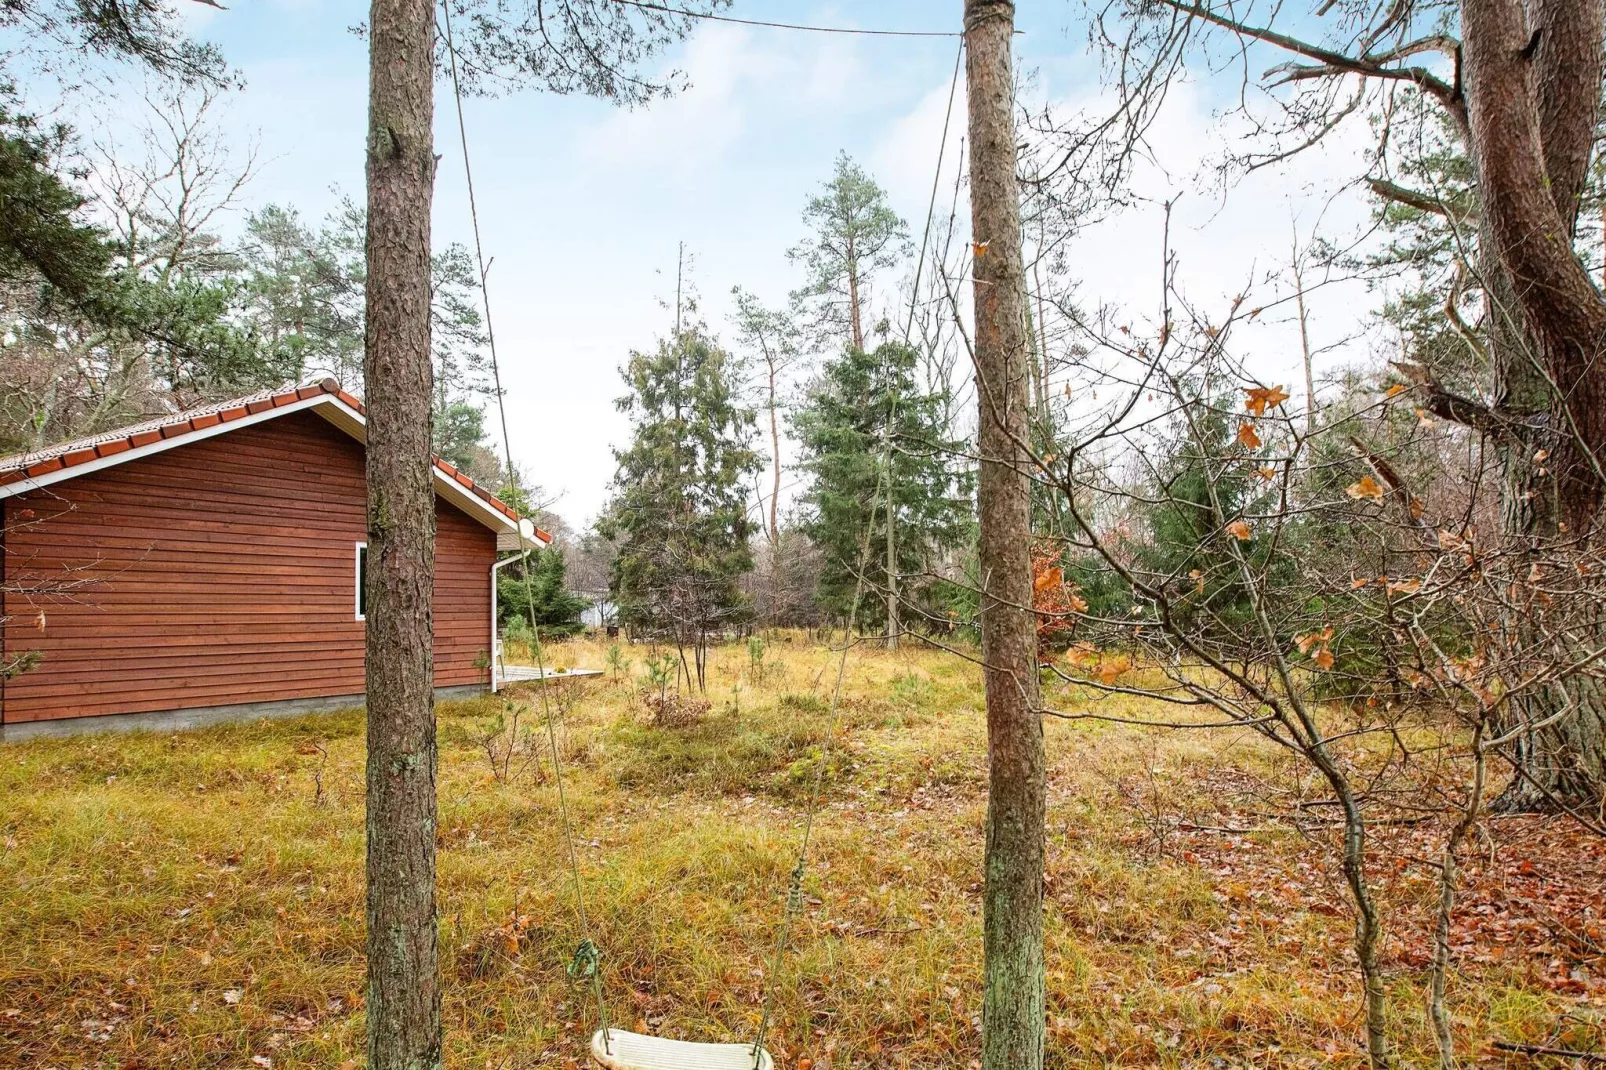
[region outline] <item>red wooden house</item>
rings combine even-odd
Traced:
[[[361,403],[329,381],[221,403],[0,461],[0,617],[0,661],[14,672],[0,683],[0,739],[71,730],[129,727],[162,728],[359,705],[364,691],[364,573],[366,548],[365,421]],[[501,502],[444,461],[436,461],[437,537],[434,653],[437,694],[456,695],[486,688],[495,637],[492,571],[501,543],[548,540]]]

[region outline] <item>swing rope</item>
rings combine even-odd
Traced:
[[[793,924],[803,905],[803,886],[816,820],[821,808],[824,781],[840,729],[842,692],[848,653],[858,641],[854,638],[868,563],[872,524],[867,524],[860,548],[854,595],[847,618],[828,719],[828,729],[811,787],[809,803],[772,956],[764,1000],[751,1050],[754,1070],[764,1066],[764,1042],[772,1022],[781,969],[789,945]],[[531,548],[520,525],[518,532],[521,567],[547,740],[550,749],[573,896],[582,938],[566,969],[572,980],[589,980],[606,1052],[612,1052],[610,1028],[602,982],[602,952],[595,942],[584,895],[584,886],[562,772],[561,756],[548,685],[528,559]],[[485,260],[465,121],[460,76],[451,19],[450,0],[440,0],[464,168],[489,355],[510,489],[517,483],[488,289],[488,264]],[[963,49],[962,37],[951,83],[937,163],[904,338],[908,344],[933,218],[936,195],[946,146]],[[870,498],[869,515],[873,518],[876,505],[885,490],[891,509],[890,456],[881,467]]]
[[[840,725],[840,699],[849,649],[857,642],[853,637],[864,589],[874,515],[884,489],[889,513],[895,508],[891,477],[891,434],[867,512],[872,522],[867,523],[861,544],[854,595],[847,620],[828,719],[829,728],[811,786],[810,799],[772,959],[763,1007],[752,1048],[755,1070],[757,1070],[772,1017],[783,957],[789,945],[792,925],[802,906],[802,890],[816,817],[820,811],[824,780]],[[921,278],[928,247],[964,47],[961,37],[950,85],[942,134],[908,315],[903,334],[905,346],[909,342]],[[896,419],[897,397],[893,394],[889,407],[889,429]]]
[[[610,1029],[602,982],[602,954],[593,937],[563,776],[559,746],[546,675],[544,653],[535,607],[529,558],[530,550],[521,524],[518,529],[519,547],[523,562],[521,569],[531,633],[531,648],[536,664],[545,731],[550,749],[573,897],[582,937],[566,969],[571,980],[589,980],[606,1051],[611,1051]],[[450,0],[442,0],[441,7],[461,146],[494,392],[497,402],[509,488],[517,487],[517,472],[514,464],[488,289],[488,265],[484,256],[465,121],[457,54],[452,30]]]

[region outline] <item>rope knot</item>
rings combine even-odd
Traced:
[[[582,980],[594,977],[599,970],[602,956],[600,949],[589,939],[583,939],[576,948],[566,970],[569,977],[574,980]]]

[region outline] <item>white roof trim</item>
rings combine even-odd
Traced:
[[[332,394],[321,393],[312,396],[164,439],[40,475],[25,478],[0,487],[0,500],[148,456],[298,411],[310,410],[366,446],[366,422],[362,414]],[[450,476],[438,464],[433,466],[436,493],[493,531],[522,532],[537,545],[544,545],[536,535],[533,523],[526,518],[518,524]]]

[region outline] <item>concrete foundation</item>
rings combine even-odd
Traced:
[[[174,710],[10,723],[0,723],[0,742],[14,742],[28,739],[130,731],[173,732],[219,724],[295,717],[364,707],[364,694],[351,695],[235,704]],[[453,701],[476,697],[488,693],[488,688],[479,684],[435,689],[436,701]]]

